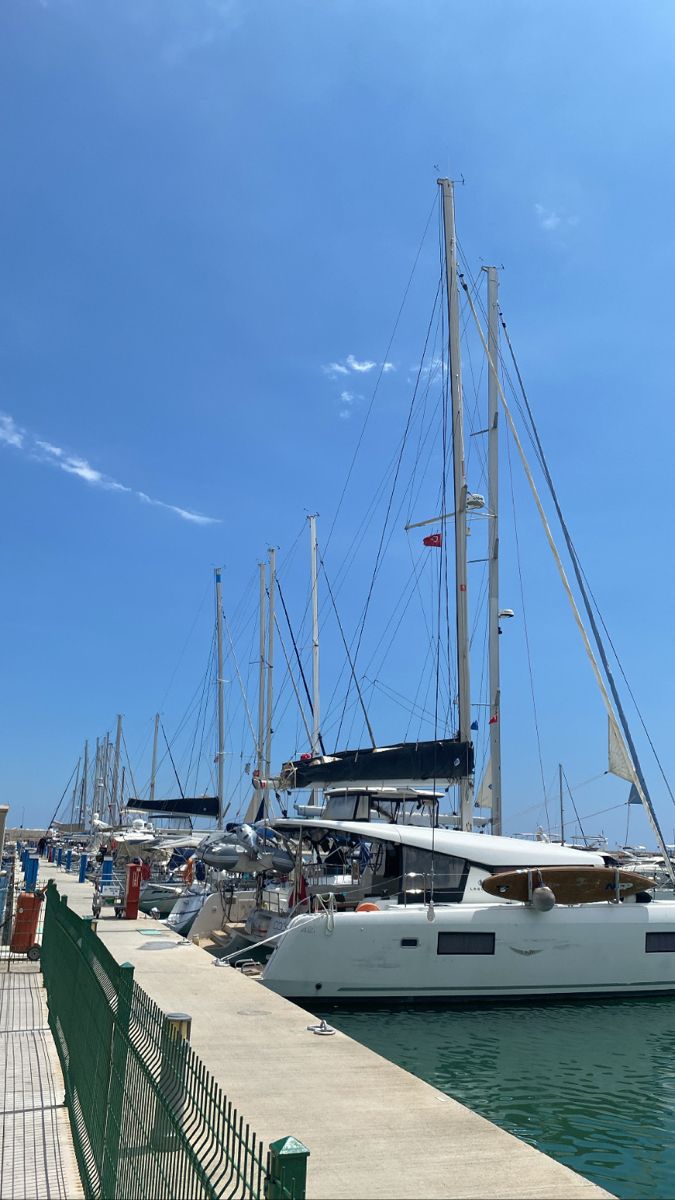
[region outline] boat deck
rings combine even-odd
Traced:
[[[317,1021],[310,1013],[229,967],[217,968],[211,955],[147,917],[121,922],[104,907],[97,933],[117,960],[134,964],[136,980],[164,1011],[182,1011],[192,1015],[192,1045],[235,1106],[267,1144],[290,1133],[310,1147],[307,1196],[314,1200],[368,1197],[372,1200],[460,1200],[597,1200],[610,1194],[343,1034],[320,1038],[307,1029]],[[74,911],[91,916],[91,886],[77,883],[77,877],[40,863],[40,882],[52,877]]]

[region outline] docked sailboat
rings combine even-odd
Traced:
[[[457,630],[458,728],[454,748],[440,742],[375,750],[317,754],[284,766],[280,786],[315,786],[323,782],[392,781],[406,762],[408,784],[460,785],[459,829],[304,817],[274,822],[274,827],[298,844],[293,895],[306,897],[280,935],[261,977],[264,985],[288,997],[328,1000],[453,1000],[675,992],[675,902],[652,900],[652,879],[641,890],[608,855],[561,845],[501,837],[500,697],[497,642],[490,643],[490,692],[492,833],[473,833],[474,808],[466,538],[468,513],[474,501],[465,478],[456,247],[452,182],[440,180],[445,238],[454,483],[454,513],[455,544],[455,599]],[[490,429],[496,431],[498,403],[504,409],[607,712],[612,739],[622,747],[628,776],[638,792],[672,876],[671,866],[575,555],[570,555],[602,665],[597,661],[551,533],[498,377],[498,333],[495,271],[489,270],[488,337],[477,326],[489,364]],[[498,633],[496,461],[490,463],[490,634]],[[570,541],[540,446],[537,448],[569,548]],[[521,872],[519,889],[511,890],[513,871]]]

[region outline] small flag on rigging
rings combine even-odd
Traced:
[[[442,547],[442,534],[438,532],[429,535],[423,538],[423,545],[431,547]]]
[[[491,718],[490,716],[489,723],[490,725],[495,724],[498,722],[498,715],[496,712]]]

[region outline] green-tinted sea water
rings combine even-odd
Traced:
[[[619,1000],[557,1004],[460,1007],[340,1009],[329,1005],[312,1009],[339,1029],[625,1200],[669,1200],[675,1196],[675,997],[644,1000]]]

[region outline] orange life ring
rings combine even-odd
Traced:
[[[370,912],[381,911],[378,905],[374,903],[370,902],[363,902],[358,904],[355,911],[358,912]]]

